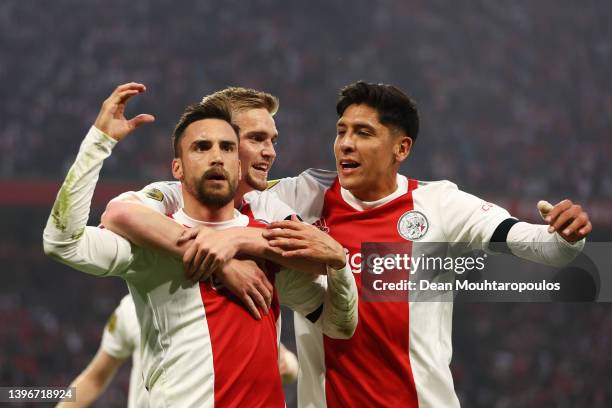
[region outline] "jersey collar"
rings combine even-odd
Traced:
[[[395,191],[389,195],[378,200],[372,201],[362,201],[357,198],[349,191],[341,187],[340,189],[343,200],[353,208],[359,211],[379,207],[405,194],[408,192],[408,179],[404,176],[397,173],[397,187]]]

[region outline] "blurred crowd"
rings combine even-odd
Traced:
[[[404,173],[422,179],[450,178],[469,191],[528,196],[570,196],[583,199],[612,197],[612,173],[608,157],[612,156],[612,140],[607,135],[612,122],[612,83],[608,78],[612,53],[612,6],[601,0],[583,4],[551,1],[501,3],[481,1],[451,5],[443,1],[356,0],[350,3],[318,0],[312,2],[263,0],[226,2],[151,0],[132,1],[94,0],[85,3],[66,0],[52,2],[7,0],[0,3],[0,86],[2,124],[0,131],[0,178],[60,178],[103,100],[117,84],[133,80],[145,83],[150,91],[133,103],[131,113],[148,112],[156,115],[158,121],[123,144],[105,166],[105,178],[145,181],[169,177],[170,133],[185,105],[227,85],[254,86],[277,94],[282,101],[277,120],[281,134],[274,176],[292,175],[307,167],[333,167],[331,147],[334,136],[334,102],[339,87],[359,79],[397,84],[419,102],[423,129]]]
[[[339,88],[358,79],[396,84],[417,100],[421,114],[421,132],[403,173],[418,179],[451,179],[469,192],[500,197],[570,197],[583,201],[612,199],[612,137],[612,81],[608,78],[612,60],[612,4],[601,0],[579,3],[566,1],[468,2],[379,0],[329,1],[227,0],[223,2],[154,0],[27,1],[5,0],[0,3],[0,179],[62,180],[102,102],[117,84],[130,81],[144,82],[149,90],[130,104],[128,116],[143,112],[155,114],[156,122],[122,143],[105,163],[102,179],[145,183],[170,177],[171,132],[184,107],[211,92],[229,85],[260,88],[280,96],[281,108],[275,119],[281,135],[272,177],[291,176],[308,167],[332,168],[336,97]],[[612,406],[610,383],[612,321],[608,305],[548,304],[457,304],[455,308],[453,369],[458,393],[465,407],[521,407],[526,406],[585,407]],[[127,289],[121,281],[91,278],[43,258],[39,239],[48,209],[31,210],[3,209],[0,261],[3,266],[0,306],[0,385],[64,386],[84,368],[97,349],[103,324]],[[125,368],[98,406],[124,406],[128,375]],[[284,340],[292,348],[292,328],[285,324]],[[294,406],[295,389],[287,388],[288,406]]]

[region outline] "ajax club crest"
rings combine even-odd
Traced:
[[[397,224],[397,228],[400,235],[407,240],[413,241],[417,241],[426,235],[429,227],[428,221],[424,214],[416,210],[412,210],[405,213],[400,217]]]

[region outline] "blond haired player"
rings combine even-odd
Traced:
[[[561,265],[570,261],[580,252],[592,228],[587,213],[579,206],[566,199],[550,209],[545,219],[548,226],[520,222],[503,209],[458,189],[456,185],[447,181],[426,182],[408,178],[398,173],[400,164],[408,158],[419,131],[419,120],[415,103],[398,88],[388,85],[359,82],[343,88],[337,106],[338,119],[334,145],[336,172],[311,169],[296,177],[281,179],[260,196],[274,194],[309,222],[318,226],[344,245],[361,295],[362,281],[360,266],[362,242],[394,242],[407,244],[415,252],[435,248],[426,243],[448,242],[450,254],[428,253],[429,256],[455,256],[469,249],[489,249],[490,242],[504,244],[508,252],[525,259],[550,265]],[[458,403],[449,366],[451,355],[452,302],[410,302],[407,294],[403,302],[359,302],[359,323],[354,336],[348,340],[334,340],[305,318],[295,316],[300,371],[298,382],[299,407],[390,407],[456,407]],[[273,222],[265,236],[288,257],[308,254],[311,249],[305,239],[310,231],[304,225],[290,221]],[[197,238],[201,247],[213,247],[204,235]],[[176,188],[170,198],[180,193]],[[444,279],[455,279],[447,274]]]
[[[242,406],[281,407],[284,403],[277,363],[278,356],[277,339],[278,299],[273,295],[271,312],[259,320],[252,319],[244,309],[237,305],[231,294],[218,282],[208,281],[193,285],[184,278],[182,269],[174,257],[137,247],[110,231],[86,226],[93,191],[104,159],[109,156],[115,144],[140,125],[154,120],[150,115],[139,115],[128,121],[124,115],[127,99],[146,90],[142,84],[130,83],[118,87],[105,102],[59,192],[43,235],[45,252],[50,256],[77,269],[98,276],[119,276],[126,280],[133,298],[141,330],[140,348],[144,383],[152,407]],[[353,280],[344,270],[336,270],[329,266],[344,266],[346,256],[328,236],[319,237],[329,246],[318,251],[319,261],[306,260],[294,262],[285,259],[267,245],[261,235],[262,224],[234,210],[233,199],[240,176],[237,127],[231,123],[231,114],[222,100],[188,106],[176,127],[173,135],[175,158],[172,163],[173,175],[183,183],[184,206],[166,220],[167,235],[179,237],[187,227],[202,226],[214,229],[245,227],[243,234],[250,234],[242,243],[244,253],[263,256],[285,265],[292,265],[312,273],[329,273],[345,291],[348,308],[338,311],[341,323],[353,321]],[[301,273],[287,271],[277,275],[279,280],[284,276],[288,287],[300,282]],[[275,281],[274,264],[266,270],[268,280]],[[352,334],[353,327],[339,329]],[[184,249],[171,254],[183,255]]]

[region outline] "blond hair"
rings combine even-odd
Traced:
[[[229,87],[206,96],[202,99],[202,103],[208,102],[223,101],[228,104],[232,112],[240,112],[252,109],[266,109],[272,116],[276,113],[279,107],[279,99],[275,96],[271,94],[253,89],[240,87]]]

